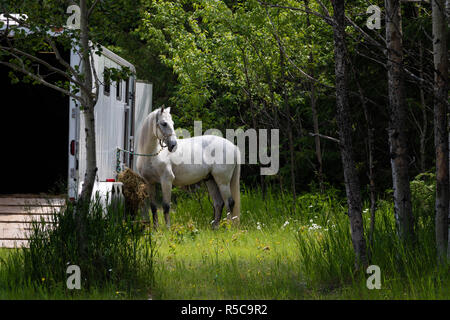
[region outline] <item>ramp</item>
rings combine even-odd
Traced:
[[[61,208],[65,203],[64,197],[49,197],[26,195],[9,195],[7,196],[0,196],[0,248],[14,248],[27,247],[29,232],[31,229],[31,222],[36,221],[47,225],[51,225],[51,214]]]

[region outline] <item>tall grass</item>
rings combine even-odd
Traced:
[[[28,291],[36,291],[38,296],[46,295],[52,292],[56,292],[60,295],[72,297],[78,294],[85,295],[90,292],[101,291],[123,292],[127,297],[138,296],[145,297],[151,287],[153,279],[153,255],[155,254],[151,234],[147,232],[137,223],[124,216],[123,204],[117,203],[104,207],[98,197],[95,201],[87,204],[73,204],[69,202],[61,211],[55,212],[51,215],[51,226],[37,221],[31,224],[29,247],[12,251],[1,260],[0,271],[0,287],[14,291],[21,290]],[[66,272],[69,265],[76,265],[80,267],[81,273],[81,293],[76,290],[69,290],[65,284],[68,276]]]
[[[83,257],[78,248],[78,237],[73,216],[75,208],[69,206],[60,214],[55,216],[58,228],[46,231],[40,224],[33,232],[32,247],[5,255],[0,266],[0,287],[7,286],[11,297],[24,297],[17,292],[22,288],[33,287],[35,291],[27,291],[26,298],[33,292],[43,298],[56,292],[64,297],[78,297],[65,288],[67,263],[80,265],[86,286],[93,297],[102,296],[102,289],[107,291],[106,298],[113,298],[116,291],[124,291],[127,298],[146,298],[150,287],[153,299],[449,299],[450,274],[448,266],[437,265],[434,239],[433,194],[432,179],[420,177],[411,183],[416,227],[417,240],[413,245],[399,242],[396,232],[392,202],[389,198],[378,200],[372,246],[368,248],[371,264],[379,266],[381,271],[381,290],[366,287],[367,275],[364,268],[355,273],[353,250],[345,199],[336,190],[330,189],[325,193],[306,193],[297,197],[295,202],[290,194],[276,192],[268,188],[263,196],[259,190],[243,188],[241,194],[241,224],[236,228],[224,218],[216,231],[210,230],[214,212],[206,190],[203,186],[190,193],[176,191],[172,215],[172,227],[168,229],[163,226],[149,237],[122,215],[123,209],[110,208],[104,211],[98,203],[84,209],[88,236],[87,256]],[[363,217],[366,233],[370,224],[369,203],[364,203]]]
[[[405,244],[399,241],[396,232],[392,202],[379,198],[372,246],[368,248],[370,255],[370,264],[378,265],[381,271],[382,285],[380,290],[368,290],[366,283],[368,276],[364,267],[355,273],[355,262],[345,201],[334,189],[326,193],[305,194],[297,197],[294,208],[293,199],[288,193],[280,194],[268,189],[263,198],[259,190],[244,189],[242,193],[241,229],[233,228],[224,220],[218,232],[209,231],[209,224],[212,219],[212,208],[206,192],[199,189],[195,195],[179,195],[174,214],[175,227],[159,235],[160,249],[158,279],[157,284],[162,298],[201,298],[205,295],[217,298],[249,298],[290,299],[295,298],[406,299],[450,299],[448,266],[437,266],[434,238],[433,207],[432,189],[423,185],[424,180],[416,180],[412,186],[417,241],[413,244]],[[370,224],[369,204],[365,202],[363,216],[366,233]],[[197,286],[182,293],[171,290],[185,282],[187,287]],[[195,237],[185,236],[184,241],[174,241],[198,227]],[[223,292],[212,290],[219,281]],[[202,277],[196,277],[189,268],[195,269]],[[196,279],[194,283],[190,281],[188,275]],[[175,277],[177,282],[172,284],[171,277]],[[425,193],[420,187],[430,191]]]

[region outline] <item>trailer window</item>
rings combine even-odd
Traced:
[[[125,102],[128,106],[130,97],[129,86],[129,79],[126,79],[125,82]]]
[[[117,80],[116,83],[116,99],[120,101],[122,100],[122,82],[121,80]]]
[[[107,68],[105,68],[104,71],[104,94],[108,96],[110,95],[110,70]]]

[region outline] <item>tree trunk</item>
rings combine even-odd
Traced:
[[[319,181],[319,185],[321,193],[325,192],[324,191],[323,178],[323,167],[320,137],[318,115],[316,103],[315,83],[311,82],[310,87],[310,99],[311,107],[313,122],[313,129],[315,144],[315,150],[318,166],[317,174]],[[311,48],[309,59],[310,65],[313,66],[314,64],[313,52]],[[306,20],[308,28],[310,25],[309,13],[307,13]],[[305,0],[305,7],[309,12],[309,1]],[[309,74],[314,77],[313,67],[312,67]],[[312,44],[311,37],[307,36],[308,41]]]
[[[425,95],[424,90],[422,84],[419,88],[420,92],[420,97],[422,112],[422,128],[420,131],[420,164],[421,172],[426,172],[426,138],[428,131],[428,120],[427,115]],[[424,79],[423,62],[423,46],[422,41],[419,41],[420,67],[419,65],[420,71],[420,77]]]
[[[449,189],[449,157],[447,125],[448,76],[447,31],[445,8],[445,4],[444,0],[432,0],[432,18],[433,40],[434,64],[435,73],[434,78],[434,129],[436,164],[436,201],[435,206],[436,214],[435,219],[436,237],[436,241],[438,260],[442,262],[446,260],[448,240]]]
[[[369,241],[369,248],[373,248],[373,237],[375,229],[376,209],[376,197],[375,182],[374,161],[373,157],[374,151],[374,128],[372,128],[372,123],[371,119],[362,87],[360,83],[353,63],[351,65],[353,74],[354,74],[356,84],[358,89],[359,95],[363,109],[367,127],[367,144],[368,160],[369,164],[368,169],[369,186],[370,198],[370,218]],[[370,261],[371,258],[371,250],[368,250],[368,255]]]
[[[318,166],[317,174],[319,181],[319,187],[322,194],[324,192],[323,169],[323,163],[322,158],[321,145],[319,127],[318,115],[316,103],[315,84],[311,82],[311,87],[310,91],[311,95],[310,99],[313,122],[313,130],[315,142],[315,150]],[[311,58],[312,61],[312,55]]]
[[[292,213],[295,214],[296,210],[296,191],[295,168],[295,149],[293,135],[290,111],[286,85],[285,70],[284,56],[280,48],[280,64],[282,76],[282,84],[283,96],[284,112],[287,120],[286,124],[286,128],[288,136],[289,149],[290,159],[291,186],[293,196],[293,200]]]
[[[83,114],[85,123],[86,161],[86,171],[82,188],[80,199],[83,202],[90,201],[97,171],[96,154],[95,127],[94,106],[94,97],[92,92],[86,92],[86,90],[81,90],[81,97],[85,104],[83,106]],[[84,84],[86,88],[93,88],[92,69],[90,59],[88,15],[88,10],[86,0],[81,0],[80,3],[81,14],[80,21],[80,45],[82,60],[82,64],[84,79]]]
[[[252,93],[251,86],[250,78],[248,72],[248,60],[244,48],[242,48],[242,55],[244,68],[244,72],[246,80],[246,89],[243,91],[247,94],[249,103],[253,129],[257,130],[257,124],[255,114],[256,111],[255,104]],[[260,175],[260,180],[262,195],[265,196],[265,190],[264,175]]]
[[[366,242],[364,236],[364,230],[362,216],[362,209],[359,180],[354,163],[351,130],[351,124],[349,112],[347,93],[347,53],[345,41],[345,1],[333,1],[334,15],[334,40],[335,62],[337,120],[339,131],[341,160],[342,158],[347,199],[352,241],[355,253],[355,264],[356,270],[367,264],[366,247]]]
[[[390,113],[389,141],[394,194],[394,209],[398,235],[403,242],[408,243],[412,243],[414,239],[414,223],[411,204],[411,198],[408,168],[409,170],[406,130],[406,113],[403,82],[403,55],[402,32],[400,0],[386,0],[386,27],[388,82]]]
[[[450,27],[450,0],[446,0],[446,19],[447,27]],[[448,242],[447,245],[447,259],[450,260],[450,223],[449,226],[447,233]],[[450,222],[450,211],[448,217],[448,222]],[[450,136],[450,134],[450,128],[448,131]],[[450,137],[449,136],[449,141],[450,139]],[[448,83],[447,84],[448,86]]]
[[[83,103],[83,114],[85,125],[86,157],[86,171],[80,197],[76,211],[77,233],[78,231],[78,244],[81,256],[87,259],[87,238],[85,220],[85,215],[88,214],[89,205],[94,185],[97,169],[96,160],[95,125],[94,109],[95,103],[92,91],[81,90],[81,96]],[[92,73],[90,59],[88,15],[88,9],[86,0],[80,0],[80,45],[82,65],[82,73],[84,77],[84,84],[85,88],[93,88]]]

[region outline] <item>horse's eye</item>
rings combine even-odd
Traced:
[[[163,121],[162,126],[166,127],[168,125],[166,124],[168,123],[164,122]]]

